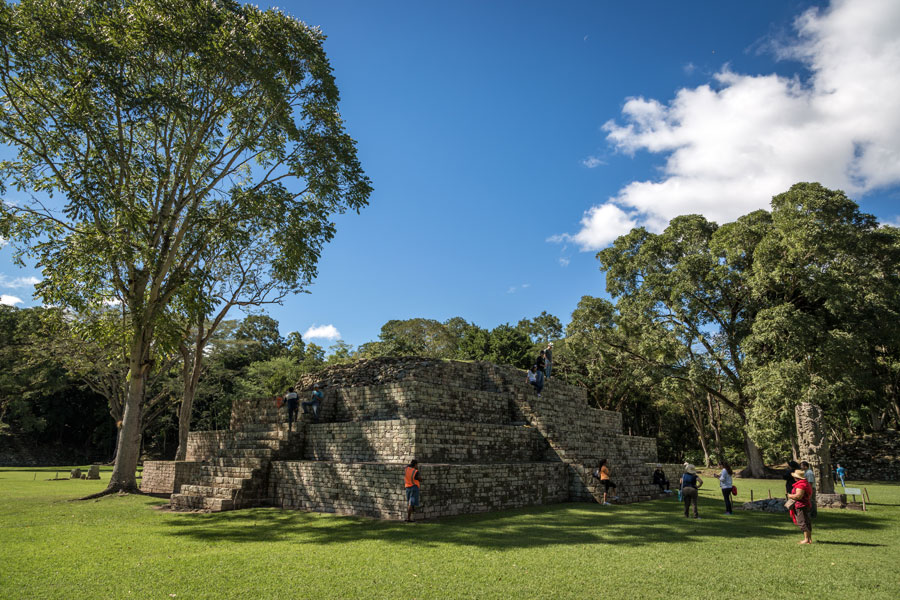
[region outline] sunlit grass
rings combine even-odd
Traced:
[[[676,499],[613,507],[575,503],[450,518],[415,525],[264,508],[216,514],[175,514],[153,509],[166,501],[146,496],[115,496],[80,503],[69,500],[101,490],[109,477],[108,468],[100,481],[47,481],[57,472],[66,477],[69,469],[55,468],[0,470],[0,598],[408,598],[733,598],[856,597],[896,599],[900,594],[900,484],[857,484],[868,488],[872,502],[869,512],[823,511],[815,522],[813,546],[796,546],[801,535],[786,516],[743,512],[727,517],[716,484],[701,490],[701,521],[683,519]],[[784,491],[780,480],[738,480],[739,502],[748,500],[751,487],[758,498]]]

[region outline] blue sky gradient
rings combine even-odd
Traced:
[[[705,89],[726,105],[725,88],[761,81],[752,77],[774,75],[809,91],[818,55],[793,51],[813,31],[800,35],[795,19],[818,6],[817,23],[837,23],[854,18],[843,2],[764,0],[754,2],[588,1],[542,2],[382,2],[330,0],[279,3],[284,11],[321,29],[342,96],[341,111],[375,191],[366,210],[337,217],[337,237],[326,249],[319,266],[320,276],[310,290],[268,310],[286,333],[330,324],[353,346],[375,339],[386,320],[422,317],[443,320],[457,315],[486,328],[549,311],[566,323],[582,295],[604,295],[604,283],[582,223],[586,210],[608,204],[636,223],[659,227],[666,210],[628,203],[621,191],[633,182],[658,182],[673,177],[673,169],[694,169],[680,159],[672,163],[672,149],[650,150],[664,136],[689,137],[691,147],[702,147],[702,124],[688,132],[681,111],[669,111],[667,125],[652,124],[654,137],[615,143],[607,136],[634,121],[622,112],[630,98],[643,98],[668,108],[680,90]],[[885,222],[897,222],[900,177],[894,175],[889,163],[865,172],[851,197]],[[779,189],[746,186],[730,172],[717,177],[714,160],[702,170],[721,191],[723,208],[699,202],[694,210],[711,216],[730,215],[730,193],[738,186],[762,208]],[[40,277],[40,273],[11,266],[9,247],[0,250],[0,294],[22,300],[17,306],[32,306],[31,289],[17,278]],[[789,163],[769,185],[829,176],[776,157],[772,162]],[[890,56],[871,77],[873,87],[885,76],[900,77]],[[885,0],[864,0],[890,22],[898,16]],[[716,126],[719,144],[729,133]],[[744,79],[723,81],[725,71]],[[327,347],[333,339],[311,339]],[[792,102],[787,94],[774,101]],[[859,109],[878,114],[879,107]]]

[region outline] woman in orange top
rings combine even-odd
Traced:
[[[600,483],[604,486],[603,505],[609,505],[611,504],[606,500],[611,488],[615,494],[616,490],[616,486],[610,477],[610,471],[607,465],[608,459],[604,458],[599,461],[597,469],[593,473],[593,477],[600,480]],[[618,496],[616,495],[611,499],[618,500]]]
[[[412,522],[412,515],[415,507],[419,505],[419,487],[420,485],[419,472],[417,468],[417,460],[413,459],[406,468],[404,474],[406,498],[407,498],[407,522]]]

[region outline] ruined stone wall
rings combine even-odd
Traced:
[[[900,433],[895,430],[887,430],[883,432],[863,436],[845,443],[835,444],[832,449],[832,466],[839,464],[847,470],[847,479],[855,481],[864,480],[900,481]],[[841,489],[838,482],[838,492]]]
[[[461,421],[485,423],[509,423],[509,399],[502,395],[477,389],[465,389],[454,386],[443,386],[434,383],[408,379],[400,382],[345,388],[324,388],[324,394],[322,418],[329,421],[347,421],[378,420],[402,418],[430,418],[451,421]]]
[[[307,428],[303,458],[307,460],[321,460],[355,462],[383,462],[404,463],[414,458],[423,463],[533,462],[558,459],[550,455],[549,446],[539,432],[530,427],[445,421],[430,419],[397,420],[327,423]]]
[[[200,463],[191,461],[144,461],[143,466],[140,490],[145,493],[162,494],[171,494],[177,492],[181,486],[189,482],[199,471]]]
[[[304,462],[272,462],[268,502],[277,507],[361,515],[390,519],[405,518],[406,504],[403,482],[404,464]],[[422,480],[421,497],[422,507],[416,511],[417,518],[431,518],[561,502],[567,500],[567,467],[561,463],[522,463],[498,465],[421,465],[420,470]]]

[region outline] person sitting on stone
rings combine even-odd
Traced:
[[[537,365],[533,365],[526,374],[526,382],[533,386],[538,397],[541,397],[541,393],[543,388],[543,372],[539,370]]]
[[[653,476],[652,484],[659,486],[661,492],[668,494],[671,494],[670,483],[661,467],[661,464],[657,464],[655,471],[653,472]]]
[[[303,414],[312,414],[314,423],[318,423],[319,417],[319,408],[324,396],[319,384],[315,384],[312,392],[310,401],[304,401],[302,404]]]

